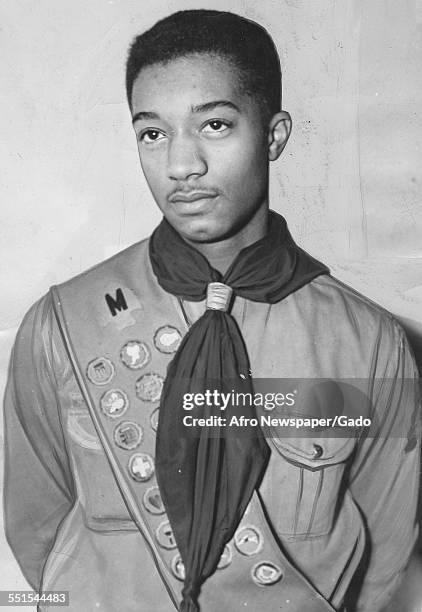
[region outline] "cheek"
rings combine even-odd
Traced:
[[[162,167],[162,162],[158,159],[156,155],[146,154],[142,155],[140,152],[140,161],[142,170],[148,185],[154,195],[159,196],[162,191],[164,191],[164,180],[163,176],[165,173]]]
[[[266,156],[266,149],[263,148],[261,142],[257,146],[238,150],[225,167],[231,188],[239,193],[244,194],[250,197],[262,191],[263,186],[265,186],[268,179],[268,164]]]

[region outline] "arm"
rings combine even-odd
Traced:
[[[45,297],[30,310],[19,329],[12,354],[4,403],[5,447],[4,511],[6,537],[26,579],[35,590],[39,588],[45,561],[53,544],[58,526],[71,508],[73,495],[73,484],[60,421],[56,380],[53,365],[55,355],[52,331],[53,327],[52,313],[49,298]]]
[[[420,406],[417,370],[404,333],[394,323],[392,328],[382,325],[374,358],[374,381],[372,399],[375,421],[374,436],[361,443],[352,468],[350,478],[350,488],[353,496],[361,510],[366,524],[369,541],[369,553],[368,562],[356,608],[357,612],[377,612],[383,610],[400,583],[413,549],[417,535],[416,514],[419,487],[420,451]]]

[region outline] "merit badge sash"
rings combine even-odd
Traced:
[[[169,598],[169,610],[178,608],[184,576],[184,567],[166,515],[155,476],[155,438],[159,415],[160,396],[168,365],[187,330],[185,322],[176,308],[176,299],[158,286],[151,268],[148,255],[148,242],[144,241],[133,246],[100,265],[62,285],[50,288],[55,314],[78,383],[124,502],[150,553]],[[232,540],[225,547],[216,571],[203,585],[199,599],[201,612],[221,610],[259,612],[262,608],[294,612],[327,612],[335,610],[288,561],[265,516],[259,497],[255,492]],[[147,581],[139,567],[140,579]]]

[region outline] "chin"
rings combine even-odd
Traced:
[[[180,230],[179,232],[182,237],[187,241],[192,243],[203,244],[219,242],[225,238],[225,236],[217,234],[204,230],[199,230],[195,232],[189,232]]]
[[[177,223],[179,224],[172,223],[173,226],[180,235],[187,241],[200,244],[205,243],[213,243],[223,240],[231,235],[231,230],[221,226],[208,220],[200,219],[185,223]]]

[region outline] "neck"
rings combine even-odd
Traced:
[[[196,250],[206,257],[211,266],[217,270],[222,274],[226,272],[235,258],[242,249],[250,245],[264,237],[267,232],[268,220],[268,205],[258,209],[253,218],[240,230],[234,235],[220,241],[212,243],[201,243],[188,241]]]

